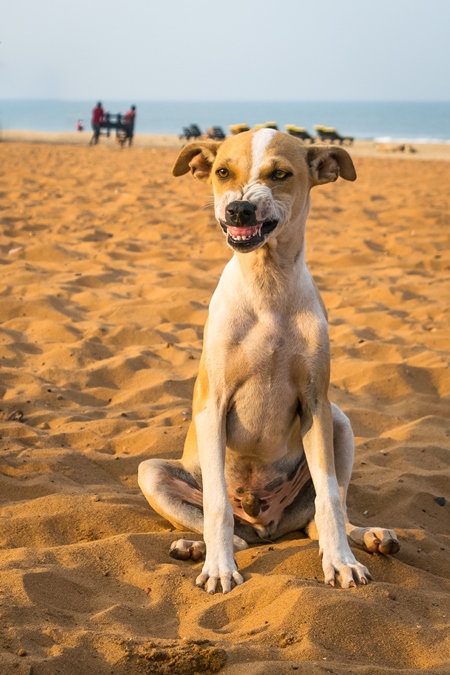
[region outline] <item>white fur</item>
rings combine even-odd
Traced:
[[[262,129],[254,133],[252,140],[252,166],[250,174],[249,183],[251,183],[256,180],[259,176],[260,169],[264,159],[268,145],[276,133],[276,131],[272,129]]]
[[[203,501],[204,521],[204,539],[206,546],[206,558],[202,570],[196,581],[197,585],[204,586],[208,592],[214,593],[219,578],[225,593],[231,589],[231,580],[238,584],[243,582],[243,577],[239,574],[234,557],[233,540],[234,528],[233,511],[227,495],[226,485],[223,471],[225,451],[225,443],[223,418],[227,411],[222,406],[218,406],[213,394],[207,402],[206,406],[195,418],[198,441],[198,448],[202,471],[203,493],[209,497]]]

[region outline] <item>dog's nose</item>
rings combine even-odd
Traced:
[[[236,226],[242,226],[251,225],[256,222],[256,206],[247,201],[233,201],[226,207],[226,222],[231,225]]]

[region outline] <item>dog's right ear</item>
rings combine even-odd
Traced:
[[[205,182],[209,179],[211,173],[211,169],[221,143],[216,141],[208,140],[190,143],[180,153],[173,167],[172,172],[174,176],[180,176],[185,174],[190,170],[194,177]]]

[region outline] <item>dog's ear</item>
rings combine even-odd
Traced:
[[[353,181],[356,179],[356,172],[351,158],[347,151],[340,147],[336,146],[313,146],[307,150],[307,160],[311,180],[313,186],[335,181],[340,176],[346,180]]]
[[[220,142],[209,140],[211,141],[202,141],[194,142],[186,146],[180,153],[173,167],[172,172],[174,176],[180,176],[185,174],[190,170],[194,177],[204,181],[208,180],[211,172],[211,168],[216,156],[218,149],[221,144]]]

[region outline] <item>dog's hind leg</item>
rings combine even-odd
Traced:
[[[347,535],[351,543],[372,553],[377,552],[385,554],[396,554],[400,547],[396,534],[392,530],[376,527],[358,527],[351,524],[348,518],[346,501],[348,487],[352,473],[354,456],[354,437],[350,422],[346,416],[336,405],[332,404],[334,447],[336,475],[339,487],[342,507],[345,519]]]
[[[171,460],[149,459],[140,464],[138,470],[138,484],[151,507],[170,522],[178,529],[187,530],[200,533],[203,531],[202,496],[201,488],[196,479],[185,469],[180,461]]]
[[[143,462],[139,465],[138,476],[138,483],[145,497],[153,509],[165,518],[178,529],[199,533],[203,533],[203,495],[201,487],[194,476],[185,469],[180,461],[170,460],[151,459]],[[206,550],[204,542],[180,539],[173,542],[169,552],[172,557],[184,560],[191,558],[195,560],[204,559]],[[248,547],[246,542],[238,536],[234,536],[233,544],[235,550],[241,550]]]

